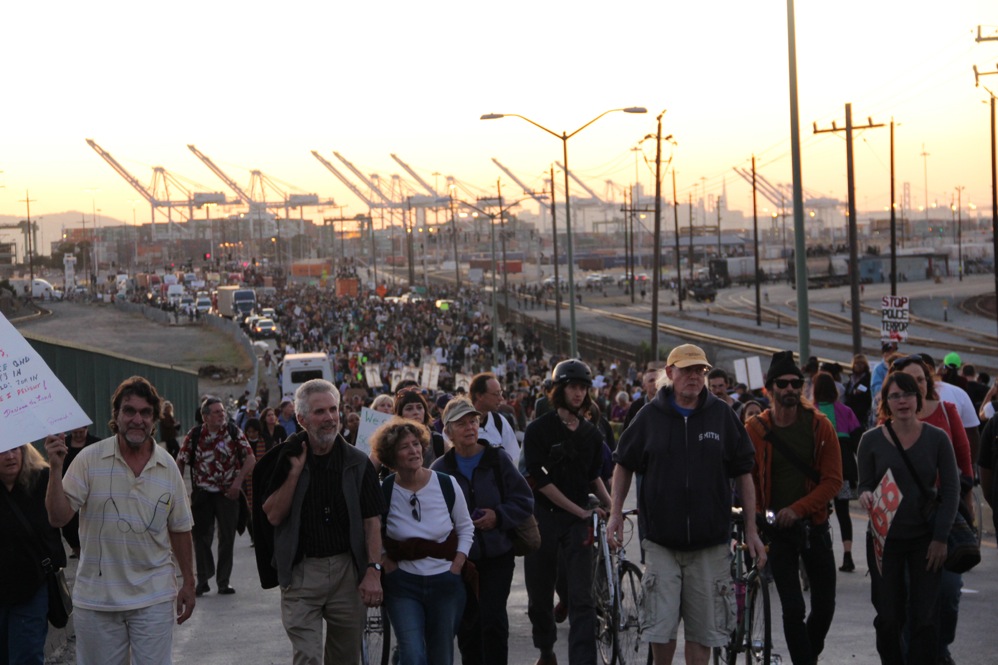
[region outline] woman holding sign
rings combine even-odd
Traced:
[[[858,456],[860,503],[870,514],[867,548],[875,611],[876,646],[883,664],[935,664],[937,652],[937,604],[942,565],[947,555],[947,537],[955,516],[959,494],[959,480],[953,447],[943,431],[918,419],[917,415],[923,407],[923,397],[915,378],[903,372],[892,372],[885,380],[880,395],[879,415],[884,424],[868,431],[860,442]],[[906,660],[902,648],[902,634],[906,615],[911,627]],[[935,488],[939,488],[929,497],[920,488]]]

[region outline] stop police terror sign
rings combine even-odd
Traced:
[[[892,341],[903,342],[907,340],[910,319],[909,298],[902,296],[893,296],[889,295],[882,298],[882,319],[881,338],[882,342]]]

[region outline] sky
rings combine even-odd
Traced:
[[[338,203],[344,216],[366,212],[366,207],[309,154],[314,149],[338,165],[331,153],[336,149],[366,173],[405,174],[389,155],[395,152],[433,185],[433,173],[452,175],[486,195],[500,178],[507,197],[521,192],[490,160],[497,157],[531,187],[542,188],[542,176],[561,155],[561,141],[514,117],[482,122],[483,113],[518,113],[557,132],[572,131],[608,109],[644,105],[648,115],[612,113],[569,140],[570,169],[603,196],[607,179],[626,187],[637,178],[651,192],[654,141],[631,151],[642,137],[655,131],[655,116],[664,109],[663,130],[677,141],[671,152],[680,200],[727,194],[727,207],[751,212],[751,190],[733,169],[747,166],[755,153],[760,174],[775,183],[791,182],[786,2],[729,0],[690,3],[625,0],[614,3],[512,0],[490,4],[459,1],[343,3],[183,0],[167,3],[95,0],[89,4],[59,0],[47,3],[13,3],[7,7],[0,51],[6,93],[0,119],[0,215],[25,215],[25,192],[30,191],[32,217],[72,210],[128,222],[149,220],[149,205],[84,142],[91,137],[147,186],[157,165],[212,192],[226,188],[185,146],[193,143],[245,187],[252,168]],[[998,41],[976,43],[977,30],[998,38],[998,11],[993,0],[888,0],[821,3],[797,0],[795,20],[804,188],[812,194],[846,200],[845,133],[813,135],[812,125],[845,127],[844,104],[851,101],[855,122],[898,123],[895,134],[898,199],[909,182],[911,205],[948,205],[962,186],[962,205],[990,206],[989,94],[974,85],[973,65],[983,72],[998,71]],[[885,127],[858,133],[855,144],[858,209],[883,210],[889,203],[889,130]],[[998,93],[998,74],[979,79]]]

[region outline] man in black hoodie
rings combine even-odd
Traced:
[[[707,665],[712,647],[724,646],[729,638],[729,614],[716,611],[715,597],[721,590],[715,582],[728,579],[731,496],[730,482],[733,478],[745,515],[755,515],[755,494],[751,476],[755,451],[744,428],[732,409],[707,390],[704,379],[711,367],[702,349],[688,344],[674,348],[669,356],[655,396],[623,433],[613,458],[617,463],[612,481],[613,495],[608,531],[615,545],[621,543],[624,504],[634,472],[645,477],[638,490],[639,528],[645,553],[646,569],[643,586],[645,594],[655,594],[641,618],[643,638],[651,644],[656,663],[671,663],[675,651],[679,620],[684,620],[686,662]],[[767,557],[753,518],[744,522],[749,553],[761,568]]]

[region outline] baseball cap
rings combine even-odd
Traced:
[[[951,352],[945,356],[943,360],[943,364],[948,367],[959,368],[962,366],[962,361],[960,356],[955,352]]]
[[[465,398],[455,398],[447,404],[442,415],[442,423],[445,425],[458,420],[472,412],[480,417],[482,413],[475,409],[469,399]]]
[[[691,344],[685,344],[677,347],[672,350],[669,355],[666,362],[666,366],[675,366],[681,368],[702,365],[708,368],[712,367],[707,360],[705,353],[701,348]]]

